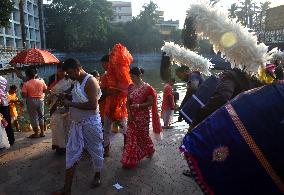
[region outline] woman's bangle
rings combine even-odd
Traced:
[[[138,110],[140,106],[138,103],[137,106]]]

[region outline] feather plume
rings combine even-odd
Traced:
[[[188,66],[191,70],[195,71],[199,71],[204,74],[207,75],[211,75],[210,71],[209,69],[213,67],[213,64],[207,59],[190,50],[173,43],[174,42],[165,42],[165,43],[161,50],[167,54],[171,59],[171,60],[175,62],[179,65],[184,65]]]
[[[213,45],[214,50],[216,53],[219,51],[225,59],[231,63],[232,68],[236,67],[237,68],[243,69],[248,72],[251,72],[257,74],[258,68],[268,62],[271,57],[271,53],[268,53],[268,47],[262,43],[258,44],[256,36],[249,32],[249,29],[244,27],[240,24],[235,21],[228,18],[228,14],[227,10],[219,9],[216,7],[209,6],[204,4],[195,4],[190,7],[187,13],[187,17],[191,17],[195,19],[196,23],[196,32],[201,35],[209,38],[210,41]]]

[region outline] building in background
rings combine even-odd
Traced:
[[[170,20],[166,20],[168,21],[160,21],[157,25],[159,29],[161,34],[167,36],[165,35],[170,35],[171,33],[179,28],[179,20],[174,20],[176,21]]]
[[[282,5],[280,6],[268,9],[266,15],[265,23],[265,27],[264,36],[262,37],[263,41],[263,42],[272,47],[277,47],[282,50],[284,49],[284,5]]]
[[[164,17],[164,13],[163,11],[159,11],[159,15],[160,15],[158,23],[157,22],[156,26],[162,35],[163,35],[165,41],[166,40],[171,40],[171,37],[174,31],[177,31],[179,28],[179,20],[174,20],[176,21],[170,20],[165,20]]]
[[[131,2],[117,1],[111,1],[113,10],[114,11],[114,15],[111,22],[114,23],[124,23],[128,22],[132,20],[132,7]]]
[[[10,22],[10,26],[5,28],[0,28],[0,48],[4,48],[17,49],[37,47],[38,48],[45,48],[45,38],[43,20],[42,4],[42,0],[13,0],[14,4],[14,10],[11,14]]]

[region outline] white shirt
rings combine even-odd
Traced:
[[[7,80],[2,76],[0,76],[0,97],[1,101],[0,105],[1,104],[4,106],[8,106],[7,91],[8,91],[7,88],[8,88],[7,84]]]

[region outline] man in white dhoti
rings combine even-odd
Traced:
[[[52,149],[57,151],[56,152],[56,153],[61,154],[65,154],[66,142],[67,137],[70,127],[70,118],[68,110],[64,109],[60,109],[60,99],[68,94],[70,91],[73,81],[67,77],[65,73],[62,69],[62,65],[61,63],[57,65],[57,73],[49,78],[48,89],[50,93],[50,96],[48,97],[48,101],[50,112],[51,119],[50,120],[50,125],[52,132]]]
[[[70,107],[71,120],[72,120],[68,142],[66,148],[66,171],[64,188],[60,191],[53,194],[71,194],[71,187],[76,164],[79,161],[84,149],[90,154],[95,173],[91,187],[96,187],[100,185],[100,175],[103,165],[103,135],[100,115],[98,109],[98,103],[101,93],[97,80],[92,76],[86,73],[83,69],[78,60],[74,59],[68,59],[63,64],[63,69],[73,81],[75,79],[74,87],[72,90],[72,102],[64,99],[64,105]]]

